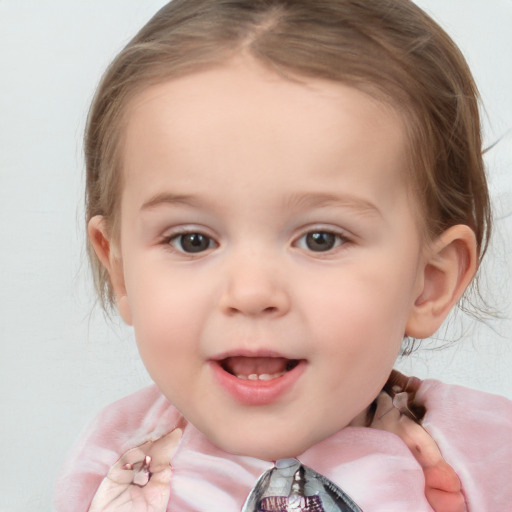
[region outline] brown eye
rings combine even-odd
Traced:
[[[336,238],[334,234],[325,232],[318,232],[314,233],[308,233],[305,240],[307,248],[313,251],[320,252],[327,251],[331,249],[335,246]]]
[[[342,236],[332,232],[324,231],[312,231],[302,236],[297,242],[297,246],[303,249],[314,252],[327,252],[341,245],[345,240]]]
[[[169,243],[176,249],[182,252],[189,253],[199,253],[207,250],[214,246],[213,240],[209,237],[200,233],[187,233],[185,234],[181,234],[172,238]]]

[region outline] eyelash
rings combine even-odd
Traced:
[[[327,254],[332,252],[351,241],[346,235],[327,229],[312,229],[306,232],[296,239],[293,246],[305,251],[317,254]],[[161,244],[169,246],[174,250],[182,254],[191,256],[196,255],[200,255],[211,249],[217,248],[219,244],[210,236],[205,234],[199,230],[186,230],[164,237]],[[191,245],[187,248],[182,244],[187,243],[186,237],[191,237],[188,241]],[[319,250],[314,250],[311,245],[316,243]]]
[[[175,250],[180,253],[188,255],[202,254],[208,250],[217,247],[218,245],[213,238],[205,234],[198,230],[192,230],[188,231],[185,231],[168,236],[163,239],[162,243],[170,246]],[[193,250],[187,251],[183,245],[184,240],[186,236],[191,237],[195,237],[195,240],[189,240],[193,245],[196,244],[199,250]],[[207,243],[206,248],[200,244],[205,242]]]
[[[294,245],[303,250],[317,254],[323,254],[330,253],[334,251],[350,241],[348,237],[343,234],[327,229],[323,229],[313,229],[308,231],[299,237],[294,244]],[[318,243],[321,245],[316,247],[321,249],[319,250],[315,250],[307,243]],[[324,244],[324,248],[320,247]]]

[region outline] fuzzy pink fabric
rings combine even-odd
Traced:
[[[151,386],[119,401],[105,409],[85,432],[64,464],[55,491],[56,512],[88,512],[95,495],[92,512],[158,512],[162,511],[183,512],[239,512],[246,498],[257,479],[264,471],[272,467],[271,463],[247,457],[233,456],[218,449],[191,425],[186,423],[155,387]],[[512,509],[512,485],[509,478],[512,473],[512,403],[501,397],[429,380],[422,382],[416,397],[428,409],[422,424],[435,441],[444,459],[460,479],[463,494],[468,512],[504,512]],[[316,445],[298,457],[301,462],[329,478],[348,494],[366,512],[433,512],[425,494],[425,473],[410,449],[398,435],[381,429],[348,427]],[[155,482],[160,479],[160,487],[154,487],[151,500],[149,487],[132,485],[123,495],[122,480],[139,452],[154,455],[159,453],[171,463],[162,465],[163,471],[154,475]],[[169,436],[176,427],[183,429]],[[447,505],[444,510],[455,510]],[[158,500],[164,505],[155,505]]]

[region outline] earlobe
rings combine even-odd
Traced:
[[[426,338],[432,335],[440,326],[452,308],[461,297],[476,273],[477,265],[477,253],[475,233],[467,225],[456,225],[444,231],[431,246],[422,269],[422,286],[413,306],[407,323],[405,335],[419,339]]]
[[[105,220],[102,216],[93,216],[88,223],[88,233],[89,239],[99,260],[108,273],[119,313],[125,322],[130,325],[132,324],[131,311],[128,299],[125,285],[122,261],[120,257],[116,252],[115,247],[108,232]]]

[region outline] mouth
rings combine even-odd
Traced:
[[[300,361],[296,359],[289,359],[282,357],[256,357],[234,356],[222,359],[219,363],[223,370],[241,380],[260,381],[269,381],[280,378],[297,367]]]
[[[215,379],[222,389],[239,402],[245,405],[266,405],[274,403],[287,395],[298,383],[307,365],[307,360],[287,358],[280,355],[271,354],[239,355],[237,354],[219,358],[211,361],[211,365]]]

